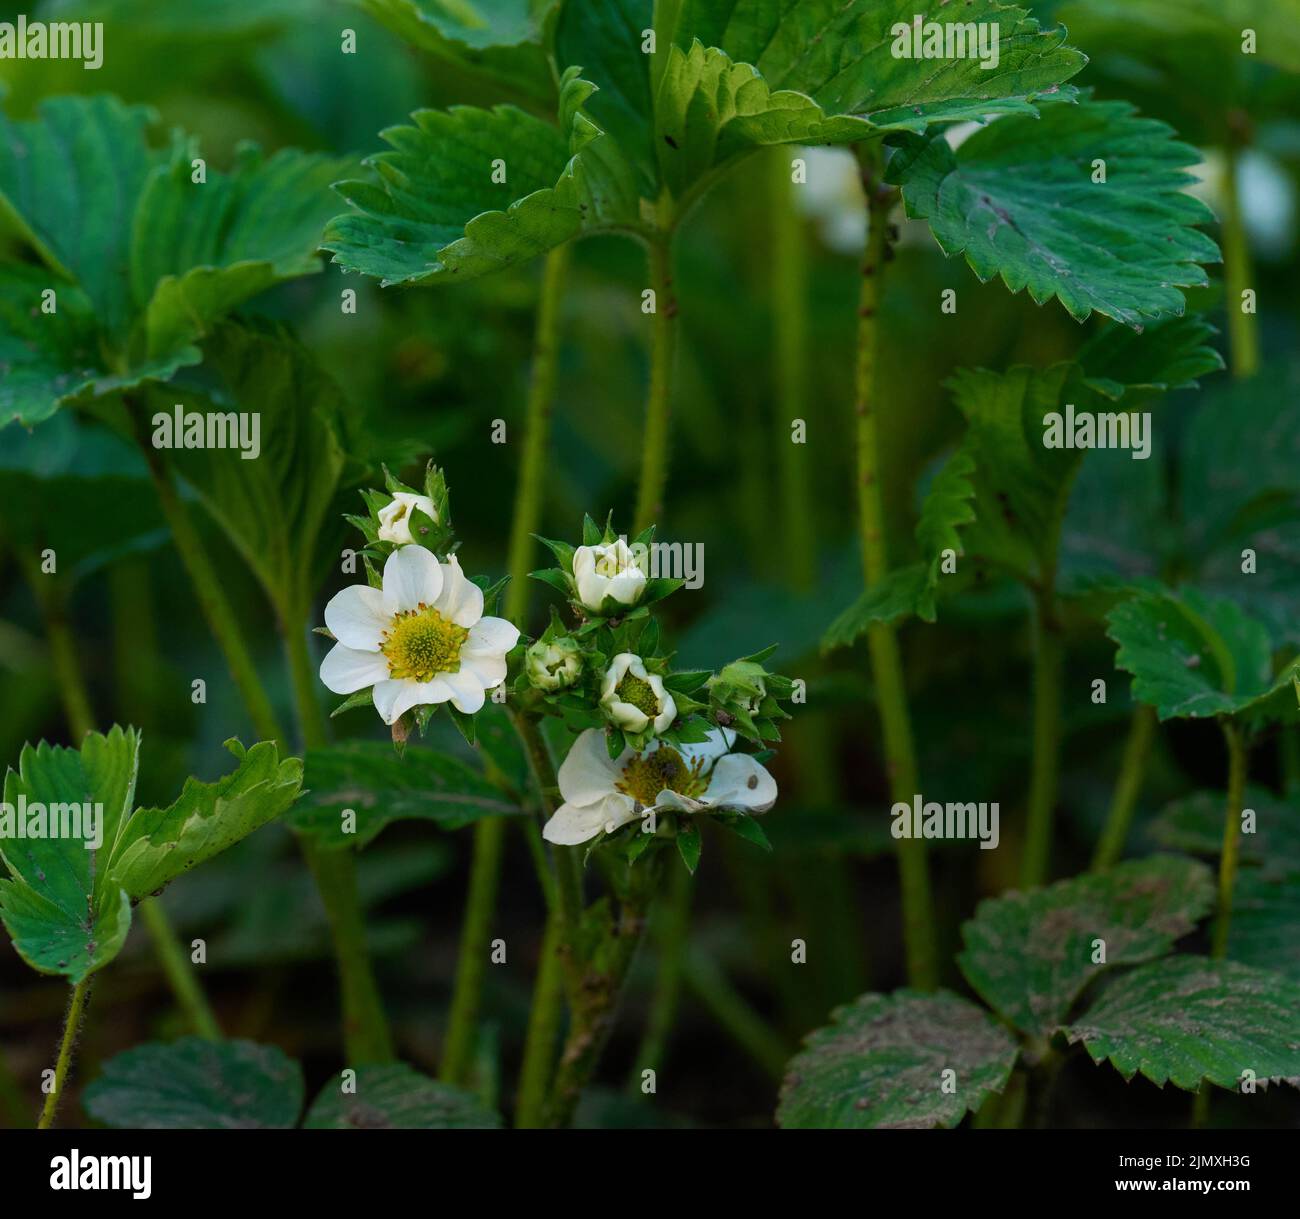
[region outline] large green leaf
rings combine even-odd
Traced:
[[[150,1043],[125,1051],[106,1061],[102,1074],[87,1087],[82,1103],[91,1117],[111,1127],[129,1129],[286,1129],[296,1126],[305,1097],[301,1066],[276,1047],[242,1040],[212,1042],[192,1036],[170,1043]]]
[[[408,42],[441,58],[470,69],[525,95],[541,100],[550,100],[555,93],[550,67],[542,42],[542,28],[558,0],[359,0],[365,10]]]
[[[110,961],[121,948],[130,925],[129,897],[105,878],[112,845],[132,805],[138,764],[139,734],[116,727],[108,735],[88,734],[79,750],[42,744],[23,747],[17,772],[11,769],[5,775],[4,798],[11,820],[0,819],[0,854],[12,878],[0,882],[0,915],[22,959],[40,972],[62,974],[75,984]],[[27,835],[37,829],[21,814],[36,815],[41,805],[49,821],[40,838]]]
[[[1078,353],[1077,360],[1090,386],[1112,399],[1144,397],[1197,386],[1201,377],[1224,368],[1222,356],[1209,343],[1216,330],[1199,315],[1161,319],[1139,332],[1117,323],[1108,324],[1097,331]]]
[[[157,892],[181,874],[221,852],[287,810],[300,793],[303,775],[302,761],[293,757],[281,761],[274,742],[260,742],[247,751],[234,739],[225,744],[239,761],[235,771],[210,784],[189,777],[179,797],[166,808],[141,808],[122,827],[109,858],[107,882],[137,899]]]
[[[329,846],[364,846],[392,821],[411,819],[431,821],[445,829],[456,829],[484,817],[517,813],[521,810],[504,800],[497,789],[459,760],[429,749],[412,749],[400,758],[389,743],[359,741],[307,752],[304,784],[309,790],[289,819],[296,829],[315,835]],[[341,815],[350,808],[355,814],[355,832],[344,833]]]
[[[973,918],[963,925],[964,948],[958,959],[962,972],[981,997],[1024,1032],[1045,1038],[1061,1023],[1092,978],[1111,966],[1140,962],[1164,954],[1210,910],[1214,899],[1210,870],[1197,861],[1177,856],[1157,856],[1121,864],[1108,872],[1063,881],[1043,889],[982,902]],[[1104,944],[1104,961],[1097,961],[1097,940]]]
[[[347,405],[340,390],[307,349],[281,327],[228,323],[219,327],[204,345],[205,364],[220,380],[220,389],[209,398],[190,392],[183,394],[185,411],[238,411],[259,419],[260,451],[255,459],[246,459],[240,449],[171,449],[167,458],[193,488],[256,575],[286,624],[301,624],[320,575],[320,540],[334,519],[332,509],[353,445],[345,436]],[[160,390],[151,395],[152,410],[173,417],[173,403],[181,394]]]
[[[135,211],[130,252],[130,286],[135,310],[143,314],[133,353],[137,359],[155,361],[177,353],[206,334],[217,319],[274,284],[320,270],[317,252],[324,226],[336,210],[328,188],[352,163],[285,149],[266,160],[254,145],[241,146],[231,174],[208,170],[203,183],[192,182],[191,161],[198,149],[186,140],[176,142],[169,164],[158,167],[148,178]],[[190,351],[186,363],[198,362],[198,352]]]
[[[1272,676],[1272,646],[1267,629],[1229,600],[1209,600],[1190,588],[1181,592],[1140,591],[1117,605],[1107,616],[1109,637],[1117,643],[1116,666],[1132,674],[1133,697],[1156,708],[1160,719],[1242,714],[1253,720],[1269,718],[1295,718],[1296,700],[1292,690],[1292,676],[1300,672],[1300,657],[1290,663],[1275,680]]]
[[[1207,207],[1185,191],[1201,154],[1177,140],[1165,123],[1138,117],[1126,102],[1086,102],[1043,106],[1038,117],[1012,115],[974,134],[955,151],[941,137],[910,146],[890,175],[900,182],[909,215],[926,218],[946,255],[963,254],[981,282],[999,276],[1013,293],[1026,288],[1038,304],[1057,296],[1073,317],[1083,320],[1096,311],[1137,328],[1162,315],[1184,312],[1183,287],[1208,283],[1201,264],[1219,261],[1218,246],[1194,226],[1214,219]],[[1105,164],[1106,181],[1093,181],[1096,162]]]
[[[868,994],[832,1012],[832,1024],[809,1035],[805,1047],[788,1065],[776,1118],[784,1128],[906,1128],[951,1127],[1005,1086],[1019,1051],[1014,1040],[981,1008],[947,991],[930,994],[904,990],[888,995]]]
[[[404,1065],[359,1067],[351,1086],[356,1090],[345,1092],[339,1083],[327,1084],[313,1102],[304,1123],[307,1129],[475,1129],[498,1128],[501,1124],[499,1116],[470,1094],[431,1079]]]
[[[1169,1082],[1180,1088],[1195,1091],[1205,1079],[1227,1089],[1239,1088],[1244,1072],[1251,1071],[1260,1085],[1279,1080],[1300,1086],[1300,1049],[1295,1030],[1296,1011],[1300,1009],[1300,985],[1282,975],[1229,961],[1183,956],[1151,963],[1116,980],[1082,1018],[1066,1029],[1070,1042],[1083,1042],[1095,1062],[1110,1061],[1127,1080],[1138,1072],[1159,1086]]]

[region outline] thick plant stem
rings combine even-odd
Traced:
[[[1258,371],[1260,359],[1259,339],[1255,313],[1243,312],[1243,292],[1255,287],[1252,262],[1239,196],[1240,146],[1235,136],[1230,136],[1227,151],[1227,161],[1224,173],[1224,196],[1225,212],[1222,223],[1223,250],[1230,363],[1233,376],[1248,379]]]
[[[1120,773],[1112,797],[1103,832],[1097,846],[1092,864],[1092,871],[1103,871],[1115,865],[1121,858],[1145,775],[1146,765],[1157,724],[1157,714],[1151,706],[1142,703],[1134,710],[1124,750]]]
[[[68,1075],[75,1045],[84,1016],[92,978],[87,977],[77,984],[73,990],[66,1018],[51,1091],[47,1094],[37,1125],[38,1129],[48,1129],[52,1125],[58,1109]]]
[[[862,269],[855,373],[857,474],[859,505],[859,530],[866,587],[875,586],[888,572],[880,459],[877,387],[878,311],[881,279],[889,251],[889,213],[898,195],[879,181],[878,152],[865,149],[860,153],[868,210],[868,233]],[[884,741],[885,759],[892,801],[910,803],[918,792],[918,773],[899,644],[892,625],[875,624],[868,631],[868,644]],[[938,982],[930,881],[924,840],[912,838],[898,840],[905,949],[909,984],[920,989],[933,989]]]
[[[1035,620],[1035,630],[1032,758],[1027,817],[1027,831],[1021,870],[1021,884],[1028,889],[1046,882],[1050,862],[1054,813],[1057,798],[1061,728],[1061,701],[1064,652],[1051,584],[1040,597]]]
[[[655,296],[645,428],[642,440],[642,457],[633,529],[637,534],[657,521],[662,512],[669,457],[672,373],[676,337],[678,308],[673,287],[671,237],[663,235],[648,246],[652,286]]]
[[[683,867],[672,870],[667,892],[657,911],[651,934],[658,952],[658,968],[654,993],[642,1040],[631,1067],[628,1084],[629,1090],[635,1093],[640,1089],[643,1070],[660,1070],[666,1055],[678,1009],[684,972],[693,882],[691,875]]]
[[[1218,960],[1226,956],[1234,891],[1239,859],[1241,816],[1245,794],[1247,763],[1247,751],[1241,731],[1226,719],[1223,723],[1223,732],[1228,752],[1229,767],[1223,838],[1218,881],[1218,905],[1211,946],[1211,955]]]
[[[516,1104],[515,1127],[523,1129],[537,1129],[544,1125],[544,1107],[551,1080],[563,1013],[564,975],[560,957],[561,932],[558,915],[552,914],[548,919],[541,946],[537,978],[533,992]]]
[[[528,609],[529,580],[534,544],[533,535],[540,526],[558,362],[564,284],[571,254],[567,242],[547,255],[534,333],[531,373],[525,411],[524,446],[514,504],[508,556],[509,583],[505,592],[504,611],[507,618],[523,629]],[[462,1083],[472,1066],[492,919],[499,890],[506,829],[503,818],[488,818],[475,826],[470,879],[440,1077],[447,1083]],[[530,1065],[535,1074],[540,1069],[536,1063]]]
[[[355,857],[350,849],[326,849],[304,834],[299,843],[315,878],[326,912],[339,971],[345,1054],[351,1064],[391,1062],[395,1056],[391,1031],[374,974],[366,938],[365,919],[359,896]],[[307,749],[324,747],[328,739],[326,722],[316,694],[316,670],[309,649],[303,613],[286,611],[282,623],[302,738]]]
[[[221,1039],[222,1033],[212,1010],[178,939],[157,898],[147,898],[139,903],[136,909],[153,940],[160,963],[171,987],[195,1034],[207,1040],[216,1041]]]
[[[567,243],[554,249],[546,258],[534,335],[531,374],[526,404],[524,446],[514,504],[508,556],[509,583],[505,593],[505,616],[522,628],[528,605],[529,575],[535,543],[532,535],[540,528],[557,375],[563,290],[571,251]]]

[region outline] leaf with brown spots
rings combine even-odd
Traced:
[[[355,1091],[343,1092],[340,1082],[328,1084],[313,1102],[304,1124],[307,1129],[479,1129],[500,1127],[500,1117],[468,1093],[435,1081],[404,1065],[391,1065],[362,1067],[356,1070]]]

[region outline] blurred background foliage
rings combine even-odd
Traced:
[[[610,1087],[589,1103],[588,1122],[768,1125],[781,1058],[840,1001],[901,981],[898,903],[876,722],[863,650],[819,659],[820,635],[860,587],[852,478],[852,350],[863,222],[860,189],[849,152],[808,149],[809,184],[797,190],[808,257],[806,378],[798,389],[817,553],[786,553],[781,468],[790,424],[779,408],[774,321],[792,303],[774,294],[770,195],[794,150],[749,159],[689,218],[676,253],[681,322],[670,479],[660,537],[704,545],[705,584],[668,602],[683,667],[710,666],[779,641],[773,665],[810,685],[775,765],[783,795],[767,822],[776,851],[765,857],[737,840],[715,842],[696,885],[684,1000],[653,1108]],[[1063,548],[1064,576],[1195,574],[1209,589],[1229,582],[1198,521],[1224,524],[1250,497],[1231,490],[1271,462],[1294,507],[1300,484],[1300,427],[1262,443],[1284,399],[1298,402],[1296,201],[1300,178],[1298,78],[1262,63],[1240,80],[1236,44],[1197,40],[1194,62],[1160,26],[1139,37],[1120,2],[1042,0],[1042,18],[1063,17],[1093,61],[1076,83],[1137,102],[1204,150],[1201,191],[1219,212],[1227,145],[1240,142],[1244,216],[1256,269],[1264,374],[1241,385],[1221,374],[1158,405],[1156,458],[1142,464],[1105,451],[1088,460],[1072,501]],[[219,774],[223,739],[253,734],[162,524],[139,456],[89,420],[61,414],[31,433],[0,431],[0,757],[13,764],[24,740],[68,741],[49,622],[64,622],[87,680],[95,723],[131,722],[144,730],[143,803],[165,799],[188,774]],[[406,45],[359,8],[323,0],[69,0],[0,10],[106,22],[104,69],[57,61],[0,61],[7,114],[26,118],[49,96],[107,91],[156,108],[162,130],[185,127],[213,166],[227,168],[241,141],[357,155],[378,149],[377,133],[422,106],[530,100]],[[536,264],[450,289],[388,290],[332,267],[264,294],[244,311],[288,323],[341,388],[363,460],[411,461],[414,441],[446,467],[466,570],[503,575],[540,269]],[[959,924],[980,896],[1008,887],[1029,752],[1029,645],[1024,594],[1001,584],[962,595],[933,627],[910,628],[903,637],[927,799],[1000,800],[1004,850],[953,844],[932,857],[948,983]],[[882,313],[882,406],[894,560],[910,558],[918,485],[961,431],[943,382],[954,369],[1069,359],[1094,327],[975,279],[960,259],[945,261],[923,224],[899,220],[904,229]],[[279,1043],[319,1078],[334,1067],[336,1014],[324,912],[286,830],[271,826],[166,894],[180,937],[209,940],[204,979],[228,1033]],[[577,245],[566,299],[543,533],[575,540],[583,512],[631,517],[646,377],[643,251],[627,241],[599,237]],[[436,1062],[455,957],[470,838],[413,822],[388,828],[358,859],[380,979],[405,1057],[421,1066]],[[1085,867],[1109,797],[1132,704],[1087,596],[1072,600],[1057,876]],[[544,915],[522,840],[511,839],[499,922],[511,967],[489,970],[479,1089],[488,1095],[516,1069]],[[29,973],[5,942],[0,948],[0,1120],[25,1123],[62,1014],[64,990]],[[80,1080],[92,1080],[103,1057],[180,1027],[168,991],[137,928],[120,965],[102,978],[81,1056]],[[1175,795],[1222,784],[1222,747],[1212,725],[1181,721],[1160,732],[1138,816],[1144,819]],[[1120,1104],[1128,1122],[1180,1121],[1182,1100],[1105,1071],[1068,1070],[1059,1120],[1085,1126]],[[221,535],[208,536],[282,718],[292,722],[289,682],[265,596]],[[1244,537],[1264,531],[1291,568],[1251,608],[1299,644],[1300,526],[1286,513],[1240,524]],[[58,606],[39,603],[16,555],[39,544],[53,521],[77,581]],[[652,979],[653,952],[644,951],[603,1076],[631,1068]],[[1297,1119],[1295,1100],[1271,1095],[1250,1111],[1253,1123]],[[355,711],[333,723],[338,737],[384,735],[377,719]],[[1189,301],[1225,330],[1220,284]],[[1095,707],[1084,693],[1097,675],[1111,682],[1111,701]],[[536,586],[531,626],[540,630],[550,592]],[[789,968],[793,937],[809,942],[808,966]],[[348,579],[334,573],[317,592],[317,608]],[[942,289],[957,289],[958,313],[939,313]],[[207,705],[192,705],[190,681],[207,679]],[[356,30],[356,55],[340,54],[342,28]],[[355,316],[340,311],[345,286],[359,295]],[[508,444],[490,443],[494,419],[510,427]],[[457,751],[440,717],[434,746]]]

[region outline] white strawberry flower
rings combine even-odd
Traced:
[[[393,500],[378,511],[379,528],[378,533],[379,540],[402,545],[415,542],[410,527],[411,514],[418,509],[432,521],[437,522],[436,510],[430,497],[409,492],[398,491],[393,494]]]
[[[760,814],[771,808],[777,797],[777,784],[769,772],[750,755],[729,752],[736,735],[729,730],[711,729],[706,742],[674,748],[655,740],[643,753],[625,749],[617,759],[610,759],[603,732],[590,728],[580,735],[557,773],[563,804],[544,825],[543,837],[559,845],[577,845],[640,818],[652,809],[701,814],[728,809]]]
[[[338,642],[321,663],[320,677],[325,686],[337,694],[349,694],[373,686],[373,703],[386,724],[392,725],[404,712],[416,706],[450,701],[461,712],[472,715],[484,706],[485,691],[499,685],[507,675],[506,655],[518,640],[519,630],[505,619],[483,616],[483,591],[464,576],[455,555],[442,563],[426,548],[411,544],[394,551],[385,563],[381,590],[364,585],[345,587],[326,605],[324,621]]]
[[[612,725],[633,733],[651,730],[656,733],[663,732],[671,725],[677,713],[676,703],[665,687],[662,677],[648,672],[641,658],[633,653],[620,653],[613,658],[602,680],[600,704]]]
[[[647,578],[635,555],[623,538],[619,537],[612,542],[593,546],[580,546],[575,550],[572,561],[573,575],[577,586],[579,599],[585,608],[594,613],[600,613],[606,597],[612,597],[619,605],[634,606],[646,590]]]

